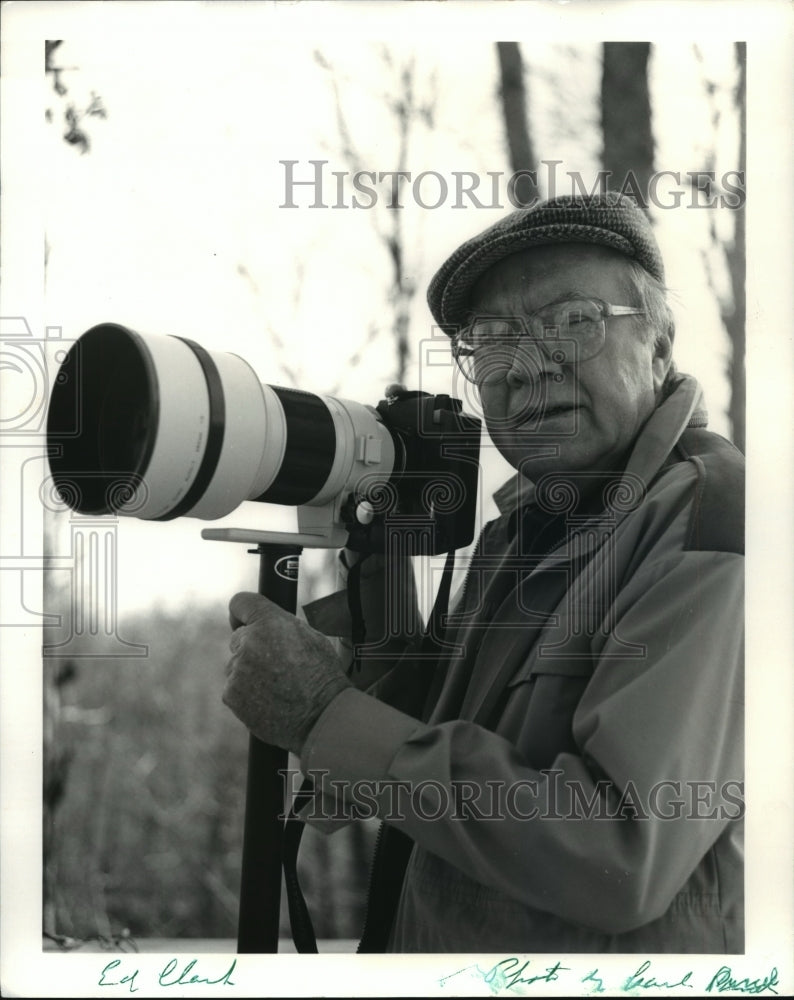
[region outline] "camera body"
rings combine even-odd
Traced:
[[[400,390],[374,407],[348,400],[262,383],[245,360],[234,354],[209,352],[189,339],[140,333],[108,322],[91,328],[78,338],[62,362],[50,399],[47,428],[49,460],[55,485],[65,503],[77,512],[94,515],[110,514],[162,521],[184,516],[216,521],[248,500],[297,507],[300,541],[320,547],[375,543],[378,531],[399,531],[410,535],[413,555],[432,555],[468,544],[473,538],[479,468],[480,420],[463,413],[460,402],[447,396]],[[222,537],[209,530],[203,537]]]
[[[403,391],[378,403],[377,411],[398,445],[400,456],[390,479],[392,504],[385,515],[384,528],[412,537],[415,549],[408,547],[411,554],[433,554],[453,550],[469,544],[473,537],[479,476],[480,420],[464,413],[460,401],[444,394]]]

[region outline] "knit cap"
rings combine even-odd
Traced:
[[[427,298],[431,313],[438,324],[449,334],[466,321],[469,296],[473,285],[488,269],[506,257],[529,247],[546,244],[579,242],[609,246],[635,260],[660,282],[664,284],[664,264],[649,218],[631,197],[616,191],[597,195],[562,196],[514,211],[464,243],[443,263],[429,284]]]

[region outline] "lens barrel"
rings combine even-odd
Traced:
[[[143,335],[112,322],[92,327],[73,344],[58,372],[50,398],[47,426],[49,461],[55,486],[73,510],[90,515],[115,514],[149,520],[169,520],[183,515],[210,520],[226,516],[246,500],[288,505],[319,505],[354,490],[359,480],[377,473],[387,480],[394,465],[394,442],[374,410],[359,403],[261,383],[248,362],[234,354],[208,351],[191,340],[171,336]]]

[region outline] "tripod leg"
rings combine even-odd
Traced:
[[[288,752],[266,744],[251,735],[249,748],[238,929],[238,953],[274,953],[278,952],[282,871],[283,821],[279,817],[285,813],[284,784],[280,772],[285,771],[288,763]],[[260,556],[259,593],[272,600],[285,610],[295,613],[297,605],[298,557],[302,550],[299,546],[264,543],[254,550]]]
[[[252,735],[249,740],[246,804],[238,930],[238,953],[274,953],[278,952],[282,864],[283,822],[277,818],[283,813],[284,789],[279,771],[287,768],[288,752],[264,743]]]

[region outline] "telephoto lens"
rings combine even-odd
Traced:
[[[75,342],[58,370],[50,399],[47,425],[49,464],[55,485],[67,505],[82,514],[130,516],[146,520],[167,520],[183,516],[212,520],[226,516],[247,500],[286,505],[321,506],[344,494],[355,493],[358,482],[388,481],[395,464],[395,441],[374,408],[356,402],[261,383],[248,362],[233,353],[209,352],[193,341],[173,336],[143,335],[118,324],[106,323],[92,327]]]

